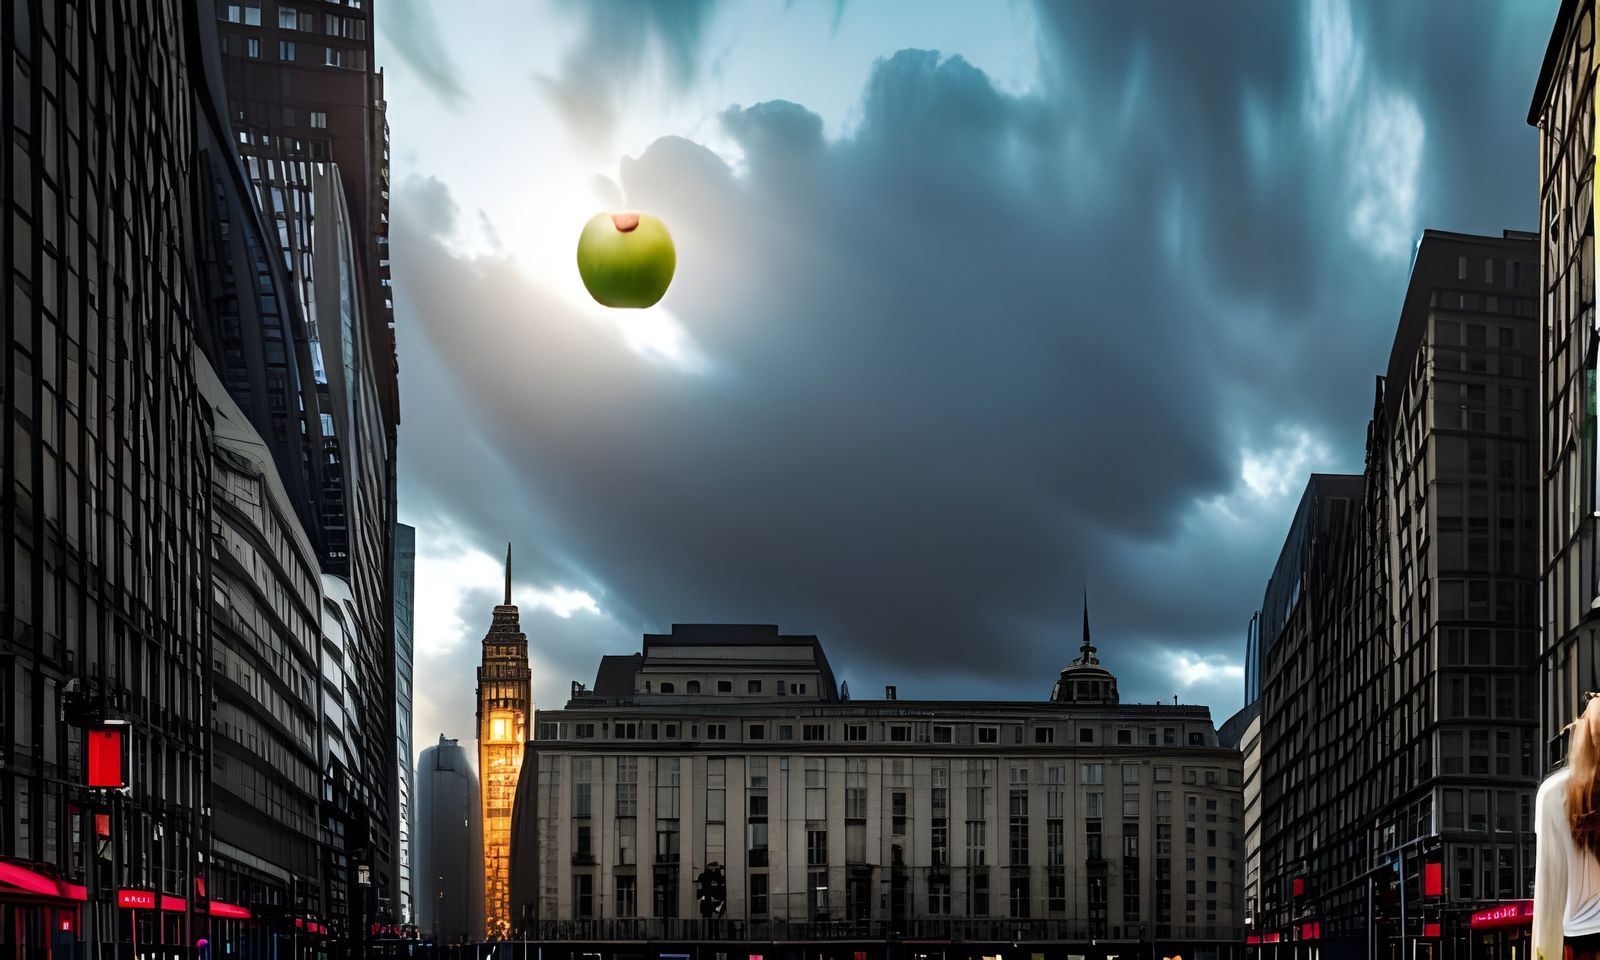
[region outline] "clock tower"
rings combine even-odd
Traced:
[[[525,745],[530,738],[533,705],[526,635],[521,631],[519,609],[511,603],[511,544],[507,546],[504,604],[494,607],[492,623],[482,643],[482,661],[477,673],[478,766],[481,783],[483,839],[485,931],[488,938],[504,938],[510,933],[509,864],[512,809]]]

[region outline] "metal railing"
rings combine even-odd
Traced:
[[[1094,924],[1081,920],[1062,920],[963,918],[921,918],[903,921],[873,920],[826,920],[808,921],[677,918],[639,918],[635,919],[541,920],[529,928],[526,939],[544,941],[822,941],[942,940],[1032,942],[1111,940],[1243,941],[1244,931],[1239,927],[1162,924]]]

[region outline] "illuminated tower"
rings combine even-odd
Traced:
[[[485,928],[488,938],[505,937],[509,932],[509,857],[512,808],[533,706],[526,635],[521,631],[518,608],[511,604],[511,547],[508,542],[505,577],[505,603],[494,608],[492,624],[483,641],[483,658],[477,676],[477,710],[482,810]]]

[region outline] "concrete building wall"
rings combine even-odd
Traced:
[[[1154,936],[1158,927],[1238,931],[1242,920],[1243,814],[1241,755],[1220,746],[1206,707],[1111,706],[1092,712],[1035,706],[876,701],[810,709],[755,705],[713,712],[686,706],[541,711],[523,768],[513,860],[537,866],[513,876],[513,901],[543,920],[631,917],[699,917],[695,878],[713,860],[726,870],[728,919],[805,921],[985,917],[1076,920],[1108,937]],[[764,864],[756,845],[763,813],[768,844]],[[1090,912],[1091,885],[1104,891],[1104,909]],[[1090,849],[1093,828],[1100,828],[1099,858]]]

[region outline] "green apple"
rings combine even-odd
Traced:
[[[664,224],[654,216],[629,212],[598,214],[587,222],[578,242],[577,257],[579,271],[586,289],[597,302],[613,308],[644,308],[656,304],[665,293],[674,275],[676,258],[673,241]]]

